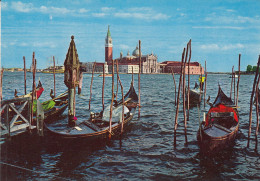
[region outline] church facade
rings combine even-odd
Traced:
[[[140,63],[139,49],[137,45],[130,56],[130,54],[129,50],[126,56],[123,56],[123,52],[120,53],[120,57],[115,59],[115,68],[116,66],[116,62],[118,62],[118,65],[119,73],[133,73],[139,73],[139,61]],[[152,53],[150,54],[144,55],[143,56],[141,52],[141,73],[160,73],[160,65],[157,60],[157,56]],[[107,62],[108,66],[108,72],[112,72],[113,49],[112,40],[110,30],[108,26],[108,30],[107,35],[105,39],[105,62]]]

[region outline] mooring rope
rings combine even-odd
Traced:
[[[28,171],[40,174],[47,175],[45,176],[50,176],[61,179],[66,180],[71,180],[63,177],[62,177],[51,175],[48,174],[40,171],[37,171],[26,168],[20,166],[14,165],[0,161],[0,164],[6,165],[11,167],[18,168],[19,169]]]

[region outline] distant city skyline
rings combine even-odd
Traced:
[[[260,1],[256,0],[224,1],[214,0],[210,1],[198,0],[187,1],[131,0],[122,1],[116,0],[107,1],[103,0],[83,0],[41,1],[25,0],[21,1],[11,0],[2,0],[1,5],[1,66],[5,68],[19,67],[23,69],[23,56],[25,56],[27,69],[31,64],[33,50],[37,61],[37,68],[42,69],[50,65],[49,59],[53,56],[59,61],[59,66],[63,64],[69,46],[71,34],[75,36],[76,47],[81,62],[105,62],[105,40],[108,25],[110,25],[110,30],[113,41],[113,59],[120,57],[120,51],[125,56],[129,50],[131,54],[138,44],[138,40],[142,40],[142,54],[148,54],[152,52],[158,56],[158,62],[169,61],[180,61],[182,52],[188,41],[192,38],[192,56],[191,61],[196,61],[202,64],[207,60],[207,70],[211,72],[231,72],[233,64],[237,70],[238,63],[238,54],[241,53],[241,70],[246,70],[247,64],[256,65],[260,50]]]

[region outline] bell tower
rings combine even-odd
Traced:
[[[108,28],[107,35],[105,41],[105,63],[106,61],[109,65],[112,61],[113,57],[113,48],[111,35],[109,27],[109,26],[108,24]]]

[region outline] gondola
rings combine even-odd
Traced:
[[[37,99],[40,97],[44,90],[44,89],[39,79],[38,86],[36,88],[36,93]],[[18,93],[16,89],[15,88],[15,93],[14,94],[15,98],[22,98],[31,97],[32,96],[32,92],[29,93],[24,95],[18,96],[17,93]]]
[[[59,127],[51,128],[49,124],[45,124],[45,127],[49,133],[57,138],[74,139],[84,139],[87,141],[91,141],[105,139],[110,135],[113,137],[117,136],[121,134],[122,118],[122,108],[124,105],[124,120],[123,125],[124,131],[128,124],[132,119],[134,115],[136,109],[138,105],[138,97],[136,93],[132,82],[130,88],[124,98],[124,103],[122,100],[113,103],[112,121],[111,132],[109,130],[110,105],[101,112],[96,114],[92,113],[89,119],[78,124],[72,127],[67,126],[64,128]]]
[[[213,152],[217,152],[221,150],[230,145],[234,141],[238,131],[239,125],[239,115],[237,110],[231,98],[227,97],[219,86],[218,94],[214,102],[209,110],[206,115],[206,120],[201,123],[198,132],[197,137],[200,147],[203,152],[207,152],[209,153]]]
[[[203,96],[203,92],[197,84],[198,83],[195,83],[195,87],[194,88],[189,90],[189,100],[190,104],[196,104],[201,102]],[[188,89],[186,87],[186,98],[188,94]],[[186,99],[187,101],[187,98]]]

